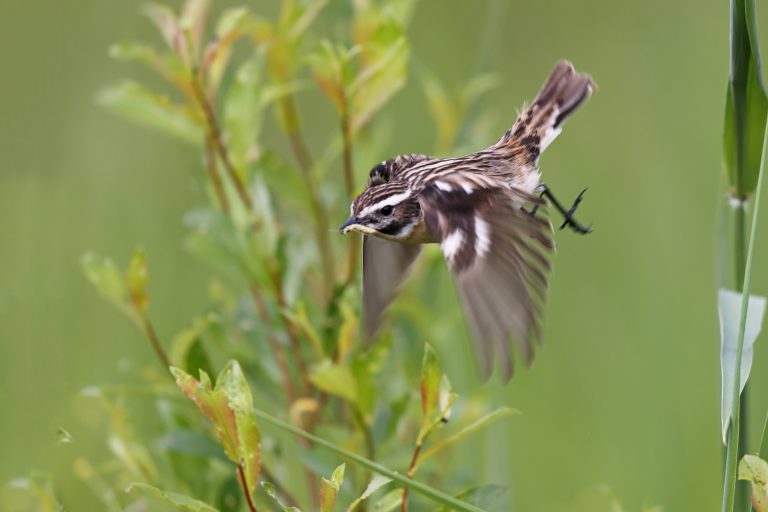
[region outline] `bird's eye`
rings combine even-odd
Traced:
[[[380,213],[384,216],[388,216],[392,214],[393,212],[393,207],[388,205],[389,206],[384,206],[384,207],[380,209]]]

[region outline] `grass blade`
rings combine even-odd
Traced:
[[[268,423],[306,439],[335,453],[340,456],[352,461],[369,470],[386,477],[436,502],[461,512],[484,512],[482,509],[453,497],[429,486],[400,474],[366,458],[344,449],[326,440],[309,433],[293,425],[257,409],[253,409],[255,416]]]

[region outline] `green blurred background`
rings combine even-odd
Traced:
[[[509,483],[515,510],[568,510],[584,491],[607,484],[630,510],[638,510],[643,502],[664,505],[666,510],[716,510],[720,504],[719,373],[715,289],[717,210],[722,201],[721,128],[728,63],[728,1],[624,2],[605,0],[515,2],[421,0],[409,29],[415,61],[454,87],[464,83],[483,66],[498,73],[501,84],[482,101],[494,111],[494,135],[509,127],[524,99],[530,100],[558,58],[567,58],[595,77],[600,89],[541,160],[547,183],[566,200],[588,185],[580,219],[594,222],[595,232],[586,238],[560,231],[544,346],[531,371],[521,371],[508,386],[456,376],[460,392],[518,408],[525,414],[497,426],[462,449],[479,481]],[[136,242],[144,246],[151,261],[154,317],[162,337],[173,335],[204,307],[208,272],[183,250],[182,214],[203,200],[199,155],[188,147],[118,118],[95,104],[96,92],[120,78],[143,76],[139,69],[109,60],[106,48],[117,39],[157,40],[152,27],[137,12],[139,3],[97,0],[64,1],[0,2],[0,337],[0,483],[38,468],[55,472],[59,489],[70,510],[88,510],[87,490],[69,473],[74,454],[101,454],[107,448],[94,419],[80,410],[77,391],[91,384],[130,382],[152,355],[138,333],[100,299],[78,270],[78,257],[88,249],[111,255],[124,264]],[[385,110],[393,131],[388,153],[430,152],[435,136],[418,79],[413,79]],[[315,148],[336,125],[330,109],[304,116],[309,144]],[[768,360],[759,344],[752,379],[754,410],[765,411]],[[465,351],[434,340],[451,375],[462,370]],[[768,293],[766,266],[758,264],[753,290]],[[75,443],[56,444],[57,427],[67,428]],[[276,1],[250,6],[255,12],[274,13]],[[765,260],[766,236],[757,247],[758,262]]]

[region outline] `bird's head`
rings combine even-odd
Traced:
[[[392,240],[406,240],[411,236],[421,220],[421,209],[416,194],[403,183],[395,182],[391,182],[369,187],[354,200],[350,209],[350,216],[339,229],[341,233],[356,231],[366,234]]]

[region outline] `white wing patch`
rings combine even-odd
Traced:
[[[451,192],[453,189],[449,184],[443,181],[437,180],[439,181],[435,181],[435,186],[439,189],[446,192]]]
[[[478,216],[474,216],[475,224],[475,233],[476,237],[475,244],[475,251],[478,256],[483,256],[490,250],[491,244],[491,229],[489,224],[484,220]]]
[[[445,258],[451,262],[460,249],[464,239],[464,236],[461,230],[457,229],[446,236],[441,245]]]

